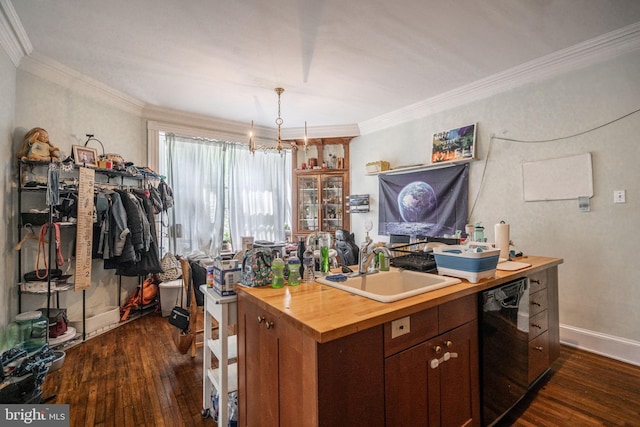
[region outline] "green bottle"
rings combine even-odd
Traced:
[[[300,268],[301,264],[300,260],[295,253],[292,253],[288,260],[288,263],[287,263],[289,275],[288,280],[288,284],[291,286],[296,286],[301,283]]]
[[[390,263],[390,262],[389,258],[385,256],[384,252],[381,252],[377,255],[379,255],[379,270],[382,271],[389,271]]]
[[[329,273],[329,237],[324,236],[320,238],[320,246],[321,264],[320,266],[322,273]]]
[[[273,273],[272,286],[274,288],[282,288],[285,283],[284,271],[285,265],[284,260],[278,256],[277,258],[272,261],[272,269]]]

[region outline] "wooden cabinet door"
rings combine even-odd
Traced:
[[[289,326],[283,319],[274,316],[240,296],[238,304],[239,344],[239,404],[241,425],[252,426],[304,426],[303,407],[300,403],[304,393],[302,375],[302,333]]]
[[[242,425],[254,425],[277,426],[279,422],[278,393],[278,364],[277,341],[274,334],[265,327],[266,321],[264,312],[255,305],[240,297],[238,304],[239,314],[238,318],[241,337],[239,341],[239,406]]]
[[[345,214],[345,207],[344,180],[345,182],[344,172],[339,174],[325,175],[321,175],[321,200],[322,204],[321,213],[321,230],[333,233],[337,230],[345,228],[344,224]]]
[[[292,200],[293,232],[295,236],[306,235],[315,231],[323,231],[333,233],[339,229],[350,229],[350,218],[346,208],[346,201],[345,197],[348,190],[348,171],[327,170],[315,174],[310,171],[294,171],[293,178],[293,196]]]
[[[294,232],[296,235],[301,234],[308,234],[311,232],[319,230],[320,222],[320,208],[321,204],[320,195],[320,183],[318,175],[300,175],[294,174],[294,186],[293,209]]]
[[[477,322],[472,321],[444,334],[387,358],[385,362],[385,393],[386,425],[393,426],[417,425],[426,426],[467,426],[480,425],[479,380],[478,359]]]
[[[465,426],[480,425],[479,378],[478,330],[477,321],[472,321],[455,329],[441,337],[442,342],[435,344],[442,346],[444,354],[442,358],[446,359],[446,353],[449,352],[449,359],[440,364],[440,426]]]
[[[429,379],[438,383],[437,371],[429,367],[429,343],[425,342],[389,357],[385,361],[385,394],[386,426],[405,426],[420,425],[429,426],[430,403],[439,401],[438,387],[429,387]],[[435,390],[435,396],[431,395],[431,390]],[[439,413],[439,406],[435,408]]]

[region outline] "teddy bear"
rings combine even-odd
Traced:
[[[53,146],[49,141],[48,132],[41,128],[36,127],[27,132],[24,136],[22,146],[16,157],[19,159],[29,161],[59,161],[60,159],[61,153],[59,148]]]

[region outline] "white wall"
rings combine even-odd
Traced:
[[[146,165],[146,133],[145,122],[140,116],[106,104],[99,101],[101,94],[92,97],[84,87],[82,94],[72,88],[64,87],[19,69],[17,73],[17,84],[15,104],[15,123],[16,133],[23,135],[28,130],[34,127],[42,127],[48,131],[51,143],[69,155],[72,150],[72,145],[83,145],[86,139],[85,133],[93,134],[104,144],[106,153],[117,153],[137,165]],[[100,311],[100,307],[118,305],[117,278],[112,270],[103,270],[101,260],[94,260],[92,266],[92,287],[86,291],[86,306],[88,311]],[[82,308],[82,293],[70,291],[61,293],[61,307],[68,307],[69,318],[81,318]],[[23,311],[45,306],[47,298],[37,295],[23,295]],[[73,229],[64,230],[62,235],[64,256],[67,260],[71,254],[74,237]],[[123,298],[137,283],[137,278],[123,277]],[[96,143],[91,141],[89,146],[97,149],[100,155],[102,148]],[[29,260],[33,259],[33,253],[25,253],[25,257]],[[33,270],[35,266],[23,266],[24,271]],[[13,304],[12,316],[17,313],[17,305]],[[15,212],[7,213],[7,217],[15,217]],[[34,249],[32,245],[22,251]]]
[[[517,248],[529,254],[564,258],[564,264],[560,266],[560,319],[563,329],[575,327],[614,339],[630,340],[637,353],[640,348],[640,288],[638,284],[637,248],[640,214],[640,132],[640,112],[604,128],[567,140],[538,144],[526,144],[494,140],[478,202],[469,222],[483,221],[488,239],[493,239],[493,224],[503,220],[511,224],[511,236]],[[478,161],[473,162],[470,169],[469,206],[473,204],[478,193],[491,135],[528,140],[550,139],[581,132],[622,116],[640,107],[640,51],[542,82],[531,84],[447,111],[354,139],[351,144],[351,194],[371,193],[372,209],[369,214],[353,214],[350,220],[358,242],[363,241],[364,219],[371,219],[377,225],[378,177],[366,175],[365,164],[370,161],[387,160],[394,166],[428,162],[431,136],[434,132],[449,129],[474,122],[478,123]],[[521,163],[592,152],[594,191],[590,212],[579,212],[577,200],[541,202],[523,202]],[[613,204],[613,190],[626,189],[627,204]],[[387,236],[377,236],[373,239],[388,240]],[[640,355],[636,355],[635,363],[640,363]]]
[[[12,165],[15,164],[12,154],[13,150],[12,145],[15,115],[16,71],[15,67],[4,50],[0,48],[0,137],[4,141],[2,155],[3,172],[0,178],[0,184],[4,190],[0,192],[0,204],[3,208],[3,218],[11,218],[13,206],[13,186],[14,178]],[[10,297],[15,274],[14,262],[15,256],[13,251],[15,231],[15,224],[10,221],[3,221],[3,231],[0,235],[0,246],[3,252],[0,258],[0,268],[2,272],[2,286],[0,286],[0,307],[4,308],[0,313],[0,329],[11,321],[12,315],[16,311],[16,306]],[[0,342],[0,351],[3,346]]]

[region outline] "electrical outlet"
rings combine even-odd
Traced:
[[[410,332],[410,317],[408,316],[391,322],[391,337],[392,339],[408,333]]]
[[[615,190],[614,193],[614,203],[626,203],[626,190]]]

